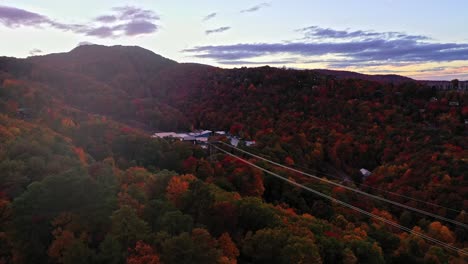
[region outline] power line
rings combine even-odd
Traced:
[[[213,145],[217,149],[228,155],[233,157],[247,164],[271,175],[275,177],[285,181],[291,184],[311,192],[322,197],[337,203],[341,205],[376,219],[392,226],[420,237],[434,243],[461,254],[468,255],[468,252],[463,249],[456,247],[444,242],[421,233],[413,230],[404,226],[400,225],[389,220],[357,207],[325,194],[324,194],[306,186],[284,177],[257,165],[227,151],[218,147]]]
[[[409,196],[377,188],[360,182],[359,187],[363,186],[375,190],[393,195],[417,202],[446,209],[454,212],[461,213],[462,211],[434,203],[428,202]],[[302,169],[303,170],[312,171],[319,174],[334,178],[334,179],[343,180],[343,178],[332,174],[330,174],[320,170],[307,168],[308,167],[300,166],[296,164],[295,164],[291,166],[293,166],[296,168]],[[344,182],[348,182],[350,180],[344,179]],[[267,157],[266,155],[262,155],[263,157]]]
[[[446,209],[454,212],[461,213],[462,211],[437,204],[430,202],[429,202],[412,197],[385,190],[368,185],[362,183],[358,183],[360,188],[362,186],[370,188],[379,191],[387,193],[392,195],[397,196],[421,203]],[[303,166],[295,165],[293,165],[294,167],[299,168],[304,170],[313,171],[320,174],[334,178],[339,180],[343,180],[341,177],[331,174],[318,170],[314,169],[314,170],[307,168]],[[347,181],[346,179],[345,182]]]
[[[351,191],[373,198],[382,201],[419,213],[425,215],[460,226],[468,230],[468,225],[455,220],[449,219],[445,217],[435,214],[416,208],[399,203],[382,197],[378,196],[338,183],[304,172],[298,170],[284,165],[264,158],[260,156],[253,154],[249,152],[230,145],[220,141],[218,142],[244,153],[275,165],[295,172],[327,183],[344,188]]]

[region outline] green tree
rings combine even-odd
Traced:
[[[181,212],[177,210],[178,211],[167,212],[160,218],[159,223],[159,228],[158,230],[167,232],[172,235],[177,235],[184,232],[190,232],[193,227],[193,220],[190,215],[186,215]]]
[[[64,252],[63,257],[63,264],[87,264],[92,262],[93,257],[94,253],[84,242],[80,240],[77,240]]]
[[[294,236],[288,229],[260,229],[252,236],[248,236],[245,241],[244,245],[242,249],[243,255],[252,260],[253,263],[321,263],[321,259],[317,248],[314,242],[309,238]]]
[[[35,182],[29,186],[27,190],[13,202],[13,218],[12,222],[13,226],[12,230],[15,249],[20,252],[25,263],[45,261],[48,246],[52,238],[52,227],[50,224],[53,219],[64,212],[69,212],[76,216],[74,223],[87,231],[91,233],[101,231],[105,226],[109,224],[108,218],[114,205],[113,200],[108,197],[109,193],[104,190],[105,189],[88,176],[86,171],[81,168],[76,168],[62,174],[53,176],[49,176],[40,182]]]
[[[193,229],[191,236],[187,233],[183,233],[178,236],[167,239],[162,246],[163,249],[161,258],[163,263],[170,264],[194,264],[217,263],[218,258],[221,256],[221,251],[217,249],[216,240],[210,236],[210,235],[205,229]]]
[[[239,201],[238,204],[239,210],[238,208],[239,219],[238,221],[239,227],[246,231],[254,231],[265,228],[271,228],[279,225],[280,221],[273,209],[269,207],[265,204],[258,198],[251,197],[247,197]]]
[[[122,251],[122,247],[118,241],[110,235],[107,235],[105,239],[103,240],[99,246],[99,252],[96,257],[96,262],[100,264],[122,264],[124,261],[124,255],[125,255]]]
[[[127,206],[123,206],[123,207],[113,213],[111,217],[111,230],[110,234],[121,244],[122,248],[127,248],[134,244],[138,241],[147,239],[149,234],[150,230],[147,223],[139,218],[136,213],[133,209]]]

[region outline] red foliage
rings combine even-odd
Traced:
[[[183,168],[186,173],[194,173],[196,172],[197,164],[198,162],[196,158],[192,156],[190,156],[190,157],[183,161]]]
[[[338,239],[340,238],[339,234],[336,233],[331,231],[325,231],[324,234],[329,237],[337,238]]]
[[[154,251],[151,246],[147,244],[142,241],[138,241],[136,244],[134,249],[129,249],[130,253],[130,254],[127,258],[127,264],[159,264],[161,263],[159,257]]]
[[[284,162],[288,165],[290,166],[294,165],[294,159],[293,161],[292,157],[288,156],[289,157],[286,157]]]

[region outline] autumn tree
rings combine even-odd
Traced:
[[[238,249],[236,245],[232,240],[229,234],[228,233],[224,233],[218,238],[218,243],[221,250],[222,250],[223,256],[220,258],[223,258],[224,262],[223,263],[237,264],[237,258],[240,254]]]
[[[187,175],[177,176],[172,177],[168,184],[166,189],[168,198],[174,205],[179,206],[180,206],[182,195],[188,190],[190,182],[196,180],[195,176],[188,174]]]
[[[159,257],[154,251],[151,246],[147,244],[142,241],[138,241],[135,246],[134,249],[131,250],[130,254],[127,258],[127,264],[160,264],[160,260]]]

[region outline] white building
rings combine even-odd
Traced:
[[[254,141],[245,141],[246,146],[249,147],[253,146],[257,143]]]
[[[237,147],[240,141],[238,138],[232,137],[230,139],[230,144],[236,147]]]
[[[155,133],[151,136],[154,138],[163,138],[174,137],[178,134],[174,132],[162,132],[160,133]]]
[[[363,176],[363,177],[367,177],[371,175],[372,173],[368,170],[364,168],[362,168],[361,167],[360,172]]]

